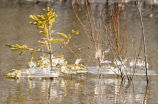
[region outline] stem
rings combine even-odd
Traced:
[[[146,49],[145,36],[144,31],[144,27],[143,22],[142,15],[141,11],[142,1],[141,2],[138,6],[139,16],[140,14],[141,26],[142,33],[143,41],[144,54],[145,62],[145,66],[146,76],[147,84],[149,80],[148,77],[148,71],[147,62]]]
[[[50,60],[50,69],[52,72],[52,52],[51,45],[51,41],[48,41],[49,48]],[[49,29],[50,25],[49,27],[49,21],[48,23],[48,29],[49,39],[51,39],[51,38],[50,27]]]

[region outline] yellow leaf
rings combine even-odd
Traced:
[[[38,19],[34,14],[33,16],[34,20],[38,20]]]
[[[85,71],[87,70],[83,68],[79,68],[81,69],[80,70]]]
[[[11,47],[11,45],[7,44],[6,45],[6,46]]]
[[[67,61],[66,60],[63,64],[65,67],[67,65]]]
[[[49,7],[47,7],[47,11],[50,11]]]
[[[45,19],[44,15],[41,15],[41,19],[44,20],[45,20]]]
[[[63,55],[59,55],[61,56],[56,56],[56,58],[63,58],[65,56]]]
[[[51,30],[51,34],[52,33],[55,31]]]
[[[41,40],[48,40],[48,38],[41,38]]]
[[[73,29],[71,34],[79,34],[79,30],[74,31]]]
[[[67,35],[66,35],[62,33],[57,32],[56,34],[64,37],[67,38]]]
[[[30,62],[32,62],[33,58],[34,57],[31,57]]]
[[[45,28],[45,33],[47,39],[48,37],[48,30],[46,26],[45,26],[44,30]]]
[[[32,24],[37,25],[37,22],[33,22]]]
[[[41,26],[37,26],[38,29],[43,29],[45,27]]]
[[[27,49],[28,48],[25,44],[24,46],[23,44],[22,49]]]
[[[43,11],[47,12],[46,8],[45,10],[44,8]]]
[[[16,69],[13,69],[9,71],[11,73],[16,71]]]
[[[19,50],[21,48],[11,48],[12,51]]]
[[[32,24],[34,23],[30,21],[29,23]]]
[[[43,65],[43,62],[40,60],[36,62],[36,66],[39,67]]]
[[[61,70],[61,68],[58,68],[59,73]]]
[[[44,44],[46,43],[39,40],[38,42]]]
[[[71,37],[70,33],[68,36],[68,39],[72,38]]]
[[[35,51],[36,50],[32,50],[31,55],[34,55]]]
[[[67,45],[69,43],[69,39],[63,44]]]
[[[18,55],[21,55],[27,50],[22,50],[20,54]]]
[[[54,39],[53,38],[52,43],[55,43],[59,41],[64,41],[64,39]]]
[[[45,34],[45,32],[41,31],[38,33]]]
[[[33,15],[30,15],[29,17],[34,20],[34,19]]]
[[[43,45],[42,45],[40,46],[38,46],[37,49],[39,52],[41,47],[42,49]]]

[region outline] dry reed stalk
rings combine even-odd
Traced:
[[[89,28],[88,30],[85,26],[81,21],[79,17],[78,17],[74,7],[74,5],[72,5],[76,16],[82,27],[84,31],[87,36],[91,41],[95,50],[95,52],[91,52],[93,51],[90,52],[94,54],[92,55],[96,55],[93,53],[98,52],[100,51],[100,45],[101,41],[104,41],[100,39],[101,29],[101,8],[99,3],[99,27],[98,29],[95,21],[94,15],[91,4],[89,5],[90,7],[89,9],[88,4],[86,0],[85,0],[87,11],[87,23],[89,24]],[[103,58],[104,54],[102,51],[103,51],[102,49],[101,54],[101,55],[97,57],[98,64],[101,68],[102,66],[102,62],[101,62]],[[85,55],[89,57],[91,55],[87,55],[85,52]],[[96,63],[94,60],[92,61]],[[102,46],[105,47],[105,46],[106,45]],[[83,50],[82,53],[84,53]]]
[[[88,31],[86,27],[85,29],[85,27],[78,16],[75,10],[74,5],[72,5],[75,15],[83,29],[84,29],[84,31],[87,36],[92,42],[95,49],[96,51],[97,49],[95,43],[94,38],[92,34],[88,34],[89,30]],[[92,29],[90,32],[92,33]],[[89,15],[89,14],[88,13],[88,15]],[[90,25],[91,25],[91,24],[90,23]]]
[[[145,67],[146,75],[147,85],[149,81],[148,76],[148,70],[147,61],[146,48],[145,36],[144,31],[144,27],[142,13],[141,14],[142,2],[144,1],[141,0],[140,3],[139,5],[138,3],[138,9],[140,17],[141,23],[142,36],[143,40],[142,38],[143,42],[144,53]]]
[[[95,63],[96,66],[97,64],[95,60],[93,60],[93,59],[90,55],[80,49],[78,49],[80,48],[76,46],[76,45],[74,45],[79,51],[87,56],[91,59],[93,63]]]
[[[113,29],[111,25],[110,25],[108,30],[110,34],[110,39],[113,51],[113,55],[115,59],[118,59],[121,63],[125,61],[123,60],[127,60],[127,55],[130,58],[127,52],[128,50],[128,39],[127,28],[125,16],[124,14],[124,21],[125,19],[124,25],[124,29],[123,40],[122,47],[120,41],[121,37],[120,39],[121,33],[120,35],[119,20],[120,13],[123,11],[124,12],[122,8],[117,5],[121,3],[118,0],[118,3],[116,5],[116,9],[114,13],[113,13],[110,5],[111,13],[111,19],[113,27]],[[117,66],[121,74],[122,75],[120,75],[123,80],[124,78],[124,76],[125,74],[121,68],[121,66]],[[126,72],[127,79],[131,78],[130,77],[130,76],[127,75],[127,70],[125,70]],[[139,58],[138,56],[137,61]],[[135,72],[136,71],[132,72],[135,73]],[[134,77],[134,74],[133,75]]]
[[[115,6],[116,9],[114,13],[113,11],[110,4],[110,8],[111,14],[110,13],[111,20],[110,18],[111,24],[110,22],[109,26],[105,23],[104,16],[100,14],[102,14],[100,4],[99,2],[99,25],[98,29],[95,20],[94,15],[91,4],[89,5],[88,4],[87,1],[85,1],[87,10],[87,22],[89,26],[89,28],[86,28],[84,24],[82,23],[75,10],[74,5],[72,5],[76,16],[84,31],[87,36],[91,41],[95,50],[96,51],[94,52],[89,48],[87,49],[90,49],[91,54],[95,55],[95,52],[96,52],[100,50],[100,45],[102,45],[102,49],[101,54],[97,59],[98,61],[96,62],[87,52],[86,54],[83,50],[82,53],[83,53],[87,56],[96,64],[98,63],[101,69],[102,65],[101,60],[102,60],[104,55],[102,52],[106,49],[107,41],[114,58],[115,59],[116,59],[122,63],[126,61],[128,56],[129,59],[133,59],[128,54],[128,43],[129,39],[127,31],[127,25],[126,21],[125,14],[123,14],[124,18],[125,21],[123,25],[124,29],[124,33],[122,34],[120,34],[120,25],[122,26],[120,23],[120,16],[122,12],[124,13],[123,9],[120,5],[122,2],[119,0],[118,0]],[[144,36],[142,36],[141,42],[138,53],[137,52],[135,47],[134,40],[130,32],[130,38],[134,52],[135,53],[134,56],[136,62],[135,63],[134,69],[131,76],[129,75],[127,75],[127,71],[125,68],[125,73],[121,67],[123,64],[117,67],[121,75],[120,75],[123,81],[125,79],[125,75],[126,75],[128,80],[132,81],[135,74],[136,69],[136,65],[139,60],[141,54],[143,41]],[[103,26],[104,26],[103,30],[104,35],[104,39],[100,39],[102,26],[101,20],[103,22]],[[90,6],[90,10],[89,7],[89,6]],[[121,41],[122,38],[122,43]],[[108,2],[110,3],[110,1]],[[123,39],[122,37],[123,35]]]
[[[137,2],[138,6],[138,10],[140,18],[141,24],[141,33],[142,31],[141,45],[140,46],[138,55],[136,59],[136,64],[138,63],[142,50],[143,47],[144,53],[145,67],[145,70],[147,83],[147,85],[149,81],[148,76],[148,69],[147,62],[146,49],[146,44],[145,39],[144,28],[143,19],[141,10],[142,4],[142,0],[140,1],[138,0]],[[134,73],[131,78],[132,80],[134,75]],[[136,65],[135,66],[136,69]]]

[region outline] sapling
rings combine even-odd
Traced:
[[[32,73],[34,68],[37,67],[41,67],[39,68],[46,69],[48,71],[55,71],[53,70],[57,68],[53,68],[53,66],[63,65],[65,59],[62,58],[64,57],[63,55],[55,57],[54,57],[53,53],[57,51],[52,47],[52,45],[57,43],[59,46],[59,48],[61,48],[69,43],[70,39],[71,39],[71,35],[75,34],[79,34],[79,33],[78,29],[77,31],[72,30],[72,33],[68,35],[62,34],[64,33],[57,32],[56,35],[58,35],[62,37],[63,38],[57,38],[52,37],[52,35],[54,32],[52,29],[52,24],[54,23],[55,19],[57,16],[54,11],[52,13],[53,9],[49,9],[49,6],[47,9],[43,9],[43,11],[47,14],[40,14],[36,16],[34,15],[30,15],[29,17],[34,21],[30,21],[29,23],[37,26],[38,29],[41,30],[39,33],[44,35],[45,36],[38,41],[41,44],[35,49],[31,48],[26,45],[19,46],[21,45],[17,44],[13,45],[6,44],[6,46],[10,47],[12,51],[21,50],[20,55],[24,54],[26,51],[31,51],[31,55],[32,55],[31,59],[29,63],[29,65],[31,69],[28,70],[28,73]],[[41,60],[40,60],[36,62],[37,63],[33,62],[33,55],[37,52],[45,53],[49,55],[48,57],[42,56],[41,55]],[[12,77],[15,75],[9,76],[12,74],[9,74],[5,76],[8,77]],[[18,71],[14,70],[15,71],[11,71],[16,75],[15,73],[17,72],[19,73]],[[44,48],[45,46],[47,50],[44,50]],[[65,65],[67,65],[66,63]]]

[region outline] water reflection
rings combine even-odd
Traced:
[[[68,77],[53,78],[55,79],[45,78],[19,79],[20,81],[19,85],[20,84],[26,81],[27,81],[27,87],[24,88],[20,87],[12,87],[9,92],[8,101],[8,103],[23,103],[28,104],[26,103],[49,104],[56,104],[60,103],[65,104],[119,104],[147,104],[147,89],[146,82],[144,81],[140,81],[142,82],[135,81],[131,84],[126,83],[122,83],[119,78],[114,78],[108,77],[100,79],[99,80],[99,76],[93,76],[89,77],[85,76],[71,79],[75,76],[66,76]]]

